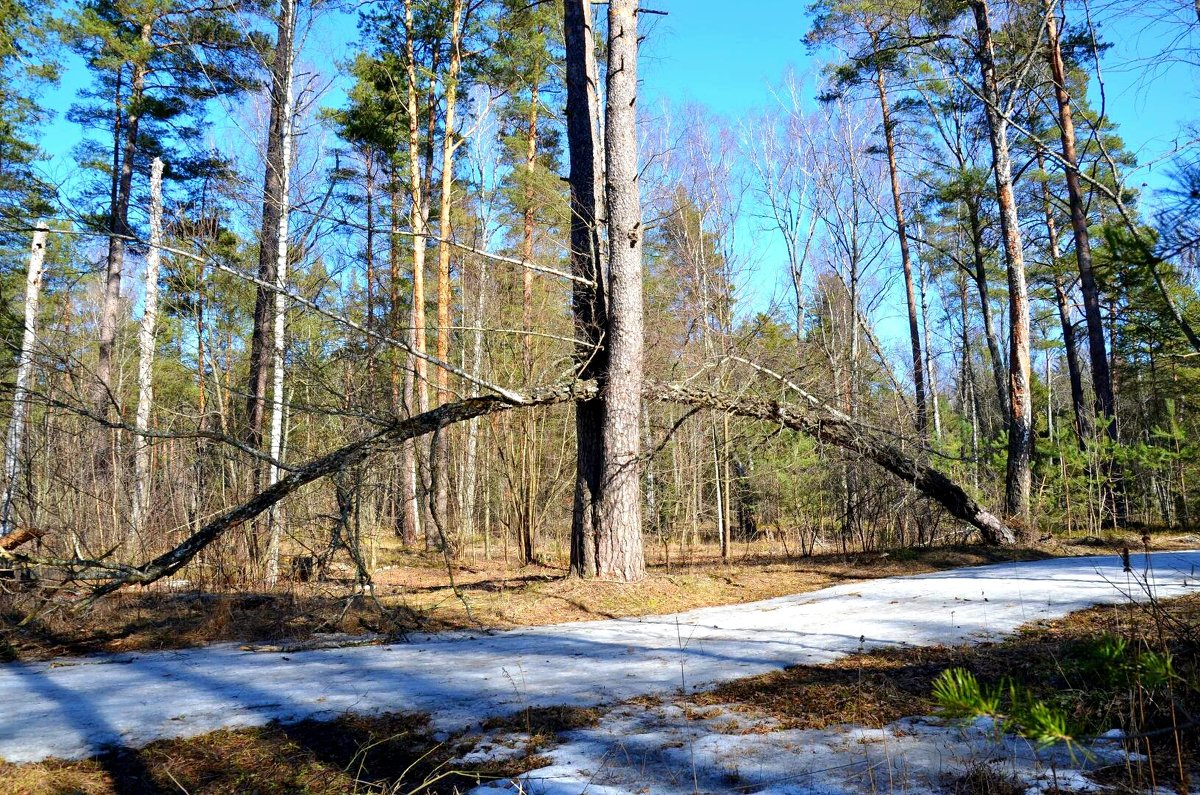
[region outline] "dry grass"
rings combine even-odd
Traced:
[[[772,719],[781,728],[821,729],[840,724],[854,724],[878,728],[906,716],[933,714],[938,708],[931,695],[935,678],[949,667],[970,669],[982,682],[1017,681],[1038,697],[1075,707],[1074,721],[1097,732],[1118,726],[1133,736],[1145,735],[1131,749],[1148,756],[1151,762],[1125,765],[1097,770],[1096,778],[1116,792],[1146,792],[1153,783],[1173,787],[1183,778],[1196,778],[1200,751],[1200,727],[1193,721],[1200,712],[1200,594],[1142,606],[1130,604],[1092,608],[1055,620],[1035,623],[1003,642],[949,647],[885,649],[852,655],[826,665],[798,666],[761,676],[732,681],[690,698],[700,710],[721,704]],[[1179,678],[1169,700],[1145,698],[1134,689],[1093,692],[1077,664],[1096,638],[1111,634],[1129,639],[1131,646],[1171,651]],[[989,768],[979,768],[945,783],[950,793],[1006,795],[1012,791],[1013,781]]]
[[[436,744],[422,718],[410,716],[344,717],[331,723],[274,724],[258,729],[217,732],[188,740],[159,741],[141,750],[119,750],[93,759],[76,762],[51,761],[21,766],[0,764],[0,791],[18,793],[82,793],[102,795],[180,792],[213,794],[306,792],[318,795],[358,792],[410,792],[440,775],[446,774],[423,792],[448,793],[467,786],[479,777],[510,777],[546,763],[537,754],[565,731],[596,725],[604,715],[596,708],[555,707],[524,710],[487,722],[488,731],[529,735],[521,759],[454,773],[445,763],[469,750],[471,742],[462,736]],[[1042,695],[1076,688],[1069,662],[1080,644],[1107,632],[1173,649],[1179,672],[1194,685],[1200,672],[1194,628],[1200,625],[1200,594],[1162,603],[1156,620],[1142,608],[1129,605],[1095,608],[1033,625],[1003,642],[969,646],[882,650],[850,656],[829,665],[797,667],[767,675],[731,682],[679,704],[691,715],[710,715],[714,704],[731,704],[756,716],[770,716],[783,727],[819,728],[848,723],[877,727],[904,716],[928,714],[936,710],[930,695],[933,679],[946,667],[961,666],[994,683],[1009,675]],[[1101,770],[1106,784],[1133,793],[1153,776],[1161,784],[1170,782],[1178,765],[1170,736],[1163,736],[1149,748],[1155,765]],[[947,791],[967,795],[1010,795],[1012,782],[982,767],[946,781]],[[1195,728],[1184,739],[1190,765],[1198,746]],[[1179,701],[1183,708],[1196,713],[1195,692]],[[659,698],[646,697],[630,700],[649,708],[660,704]]]
[[[192,739],[159,741],[139,750],[119,749],[91,759],[73,762],[54,760],[28,765],[0,764],[0,788],[6,793],[37,795],[133,795],[188,792],[197,795],[281,795],[294,792],[315,795],[344,795],[348,793],[453,793],[465,790],[482,781],[508,777],[544,763],[535,754],[539,744],[531,743],[524,756],[511,762],[469,766],[451,766],[449,761],[470,749],[472,743],[461,738],[438,743],[431,739],[424,717],[388,714],[377,717],[346,716],[327,724],[310,721],[287,725],[272,724],[263,728],[219,731]]]
[[[457,590],[451,587],[444,562],[439,555],[384,547],[374,579],[374,598],[354,593],[353,582],[293,583],[285,591],[269,593],[172,593],[160,588],[115,594],[80,616],[58,604],[42,609],[27,593],[0,594],[0,659],[44,659],[71,654],[177,648],[221,641],[266,642],[306,640],[318,633],[377,633],[386,637],[417,630],[496,628],[667,613],[708,606],[740,603],[810,591],[839,583],[1003,561],[1048,557],[1046,550],[943,547],[887,553],[824,554],[788,560],[763,545],[740,545],[728,561],[722,561],[714,547],[700,547],[668,564],[653,547],[648,577],[635,585],[568,579],[565,565],[508,565],[498,559],[459,562],[453,570]]]

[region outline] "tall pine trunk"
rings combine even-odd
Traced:
[[[597,548],[597,571],[600,578],[627,581],[641,580],[645,575],[642,522],[640,427],[644,345],[642,263],[643,230],[640,204],[637,129],[637,65],[638,53],[637,0],[610,0],[608,11],[608,72],[605,133],[606,189],[609,233],[608,342],[610,361],[602,389],[605,400],[603,431],[604,460],[601,517]]]
[[[888,101],[886,84],[882,65],[876,62],[876,85],[880,106],[893,202],[906,296],[915,394],[915,427],[924,441],[928,439],[928,413],[925,380],[925,372],[920,329],[920,322],[915,291],[912,260],[905,219],[894,136],[894,128]],[[872,34],[874,45],[878,47],[877,35]]]
[[[1033,445],[1029,306],[1020,228],[1013,187],[1012,169],[1008,143],[1007,123],[998,87],[994,50],[987,0],[971,0],[978,38],[978,59],[981,73],[983,97],[993,158],[993,173],[997,194],[1009,289],[1009,398],[1008,453],[1005,488],[1005,506],[1009,515],[1023,518],[1028,525],[1031,487],[1031,461]]]
[[[437,357],[443,362],[449,361],[452,332],[452,288],[450,274],[452,226],[452,198],[454,153],[457,147],[454,138],[459,76],[462,59],[461,34],[463,0],[453,0],[449,35],[450,55],[444,86],[445,101],[444,124],[441,152],[441,183],[439,201],[439,230],[437,288],[437,313],[438,331],[436,345]],[[439,544],[448,546],[456,555],[458,544],[449,531],[448,500],[450,463],[449,431],[443,431],[433,438],[432,460],[434,493],[431,504],[439,535]],[[439,405],[453,400],[445,367],[438,367],[436,373],[437,396]]]
[[[93,401],[101,414],[107,415],[117,397],[112,393],[112,371],[119,317],[121,284],[127,240],[131,233],[128,217],[132,185],[132,176],[145,89],[146,67],[141,62],[132,65],[131,87],[123,127],[118,123],[115,130],[118,135],[124,134],[116,187],[110,208],[110,233],[106,263],[106,271],[98,330],[99,339],[95,389]],[[141,46],[150,47],[152,26],[147,23],[141,27]]]
[[[1078,357],[1075,330],[1070,315],[1070,304],[1066,286],[1059,270],[1061,257],[1057,224],[1054,217],[1049,184],[1044,179],[1041,186],[1055,299],[1065,351],[1071,390],[1074,426],[1077,442],[1081,450],[1086,447],[1086,440],[1090,434],[1090,424],[1084,398],[1082,379]],[[1044,158],[1039,152],[1038,159],[1039,167],[1044,170]]]

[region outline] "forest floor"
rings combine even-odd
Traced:
[[[55,608],[45,609],[24,594],[0,592],[0,661],[53,659],[60,656],[183,648],[221,642],[261,644],[332,643],[344,635],[372,635],[381,643],[411,632],[494,629],[680,612],[701,607],[744,603],[816,590],[838,584],[1002,562],[1085,555],[1143,547],[1139,536],[1112,535],[1104,537],[1084,536],[1034,548],[998,548],[970,545],[924,547],[892,551],[820,551],[810,556],[793,556],[778,543],[736,544],[725,561],[714,544],[664,547],[648,545],[648,578],[633,585],[580,581],[568,578],[565,560],[526,565],[497,555],[486,559],[478,549],[469,550],[453,569],[453,585],[441,555],[404,550],[392,538],[380,539],[371,598],[356,591],[350,569],[344,562],[331,567],[327,581],[290,584],[271,592],[216,587],[194,590],[195,584],[171,581],[112,595],[82,615]],[[1180,533],[1155,533],[1152,549],[1166,551],[1200,547],[1200,536]]]
[[[978,725],[967,730],[897,717],[929,714],[931,679],[947,666],[966,664],[984,675],[1018,671],[1048,684],[1065,642],[1105,627],[1173,632],[1174,623],[1147,620],[1128,598],[1143,595],[1137,574],[1126,575],[1115,555],[1014,563],[846,584],[803,595],[639,620],[610,620],[498,632],[415,638],[408,644],[308,650],[246,651],[235,646],[0,665],[0,700],[22,708],[0,714],[0,756],[17,763],[0,766],[0,780],[13,792],[250,792],[451,791],[477,775],[503,778],[524,772],[523,792],[826,791],[928,791],[895,783],[910,774],[940,778],[949,759],[963,775],[985,775],[962,754],[1010,758],[1012,770],[1084,783],[1062,752],[1034,754]],[[1152,589],[1160,600],[1194,592],[1200,553],[1162,553],[1152,556]],[[1131,764],[1119,745],[1091,748],[1093,764]],[[1192,596],[1166,604],[1193,617],[1200,603]],[[1032,622],[1043,623],[1011,640],[1003,636]],[[1121,606],[1062,617],[1097,603]],[[99,751],[102,755],[76,762],[36,760],[85,757]],[[836,782],[826,775],[830,769],[846,771]]]

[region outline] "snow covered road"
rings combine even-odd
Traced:
[[[436,728],[454,732],[487,717],[533,706],[601,704],[644,694],[667,694],[803,663],[823,663],[865,647],[954,643],[988,639],[1035,620],[1056,617],[1094,604],[1124,601],[1127,592],[1144,599],[1143,587],[1123,571],[1117,555],[986,566],[856,583],[755,603],[700,609],[674,615],[563,624],[476,635],[459,633],[421,638],[409,643],[277,653],[244,651],[229,644],[187,650],[63,659],[50,663],[11,663],[0,666],[0,757],[12,762],[84,757],[112,743],[139,746],[159,738],[197,735],[220,728],[335,716],[346,711],[369,713],[397,711],[430,713]],[[1156,553],[1150,557],[1149,585],[1162,597],[1182,595],[1200,586],[1200,552]],[[1134,556],[1139,576],[1147,561]]]

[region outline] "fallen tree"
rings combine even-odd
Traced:
[[[148,585],[177,571],[223,534],[249,521],[308,484],[361,463],[376,454],[393,449],[407,440],[435,433],[448,426],[482,416],[522,408],[553,405],[595,398],[599,391],[595,381],[571,383],[535,390],[527,396],[481,396],[443,405],[413,417],[396,420],[375,433],[291,469],[288,474],[247,501],[217,516],[174,548],[139,566],[83,560],[44,560],[0,550],[0,557],[33,565],[87,568],[93,574],[100,569],[111,579],[93,589],[89,602],[129,585]],[[910,484],[955,517],[978,529],[987,543],[1001,545],[1014,543],[1014,533],[997,517],[982,507],[948,476],[900,448],[882,432],[872,429],[801,391],[808,404],[807,408],[775,401],[678,385],[647,382],[643,394],[646,399],[704,408],[779,425],[843,449],[872,462]]]
[[[701,407],[776,424],[800,432],[858,455],[900,478],[939,504],[951,515],[978,529],[987,543],[998,545],[1013,544],[1016,539],[1014,533],[996,516],[988,511],[945,474],[903,450],[880,432],[866,428],[863,424],[807,395],[812,408],[806,410],[773,401],[674,385],[649,385],[646,394],[656,400]]]

